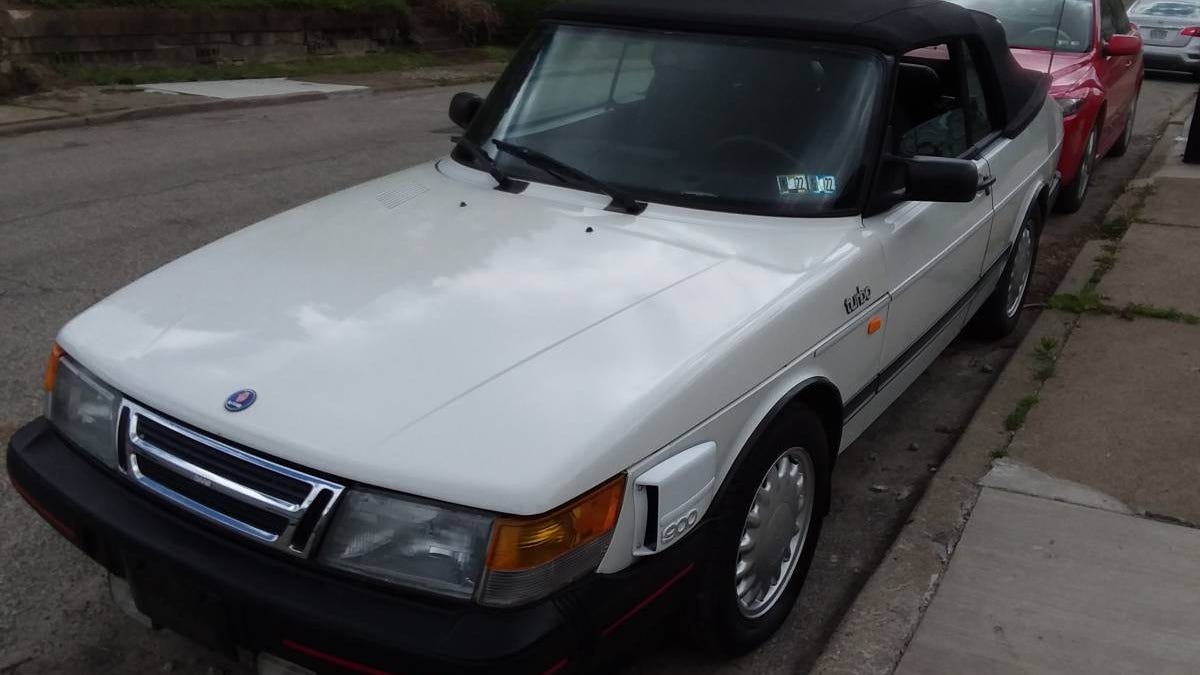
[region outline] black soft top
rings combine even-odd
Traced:
[[[553,6],[544,17],[551,20],[685,31],[796,38],[869,47],[896,56],[921,47],[963,38],[973,45],[977,64],[985,76],[990,74],[1004,103],[1006,136],[1016,136],[1035,116],[1045,102],[1049,84],[1048,76],[1021,68],[1009,50],[1003,28],[995,18],[942,0],[578,0]]]

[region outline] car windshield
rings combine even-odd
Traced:
[[[714,210],[789,216],[831,215],[856,210],[867,174],[864,161],[884,72],[883,58],[873,51],[798,42],[549,25],[515,60],[467,134],[496,159],[497,166],[512,177],[589,188],[576,181],[565,181],[563,172],[538,168],[513,152],[499,152],[492,139],[533,150],[641,200]],[[470,155],[458,152],[454,157],[467,161]]]
[[[953,0],[957,4],[992,15],[999,20],[1005,30],[1009,47],[1074,52],[1086,52],[1091,48],[1094,23],[1093,0]]]
[[[1170,1],[1166,2],[1159,0],[1140,0],[1128,12],[1133,15],[1168,18],[1190,19],[1200,16],[1200,3]]]

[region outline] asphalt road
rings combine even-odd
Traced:
[[[292,206],[442,154],[449,148],[445,110],[452,90],[362,95],[288,106],[172,117],[0,139],[0,440],[41,409],[40,378],[47,350],[58,328],[73,315],[137,277],[205,243]],[[778,637],[764,649],[737,661],[712,663],[676,641],[668,630],[647,637],[649,651],[626,669],[631,673],[805,673],[844,609],[869,574],[1012,351],[1015,341],[988,345],[963,337],[841,458],[836,474],[833,510],[800,605]],[[111,606],[102,572],[37,518],[4,480],[0,489],[0,674],[83,672],[146,673],[150,672],[225,673],[237,667],[175,636],[143,630]],[[1047,297],[1126,181],[1134,174],[1169,114],[1195,94],[1194,84],[1160,80],[1146,83],[1139,112],[1136,146],[1127,157],[1101,163],[1089,202],[1079,215],[1053,218],[1047,228],[1034,289],[1035,301]]]

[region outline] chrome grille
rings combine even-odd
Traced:
[[[253,540],[296,556],[308,556],[344,486],[265,459],[186,427],[131,402],[125,402],[122,407],[127,429],[123,445],[123,465],[128,476],[139,485],[162,498],[206,520]]]

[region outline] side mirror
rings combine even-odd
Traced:
[[[449,117],[456,125],[463,129],[469,127],[483,104],[483,98],[475,94],[467,92],[462,92],[455,95],[451,102],[449,110]]]
[[[1103,49],[1105,56],[1133,56],[1141,53],[1143,44],[1140,35],[1119,34],[1111,36],[1104,44]]]
[[[974,201],[979,192],[987,186],[981,183],[981,177],[975,163],[969,160],[925,156],[903,157],[889,155],[884,157],[881,178],[881,190],[872,203],[870,212],[878,213],[904,201],[918,201],[968,203]]]

